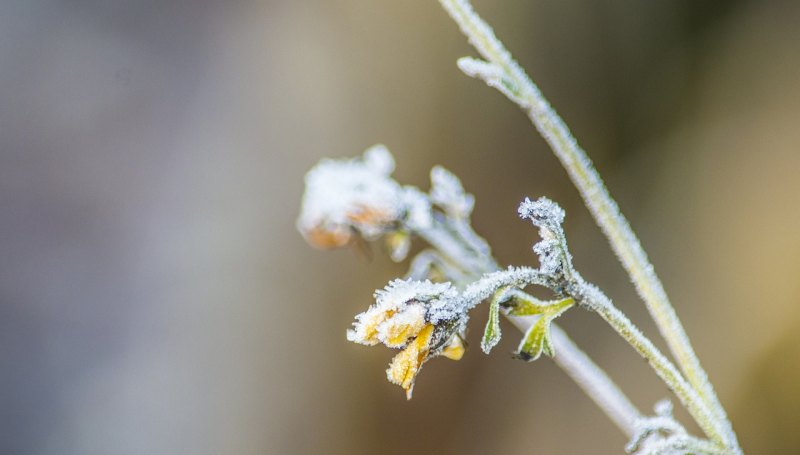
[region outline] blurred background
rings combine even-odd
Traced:
[[[490,241],[501,264],[534,264],[535,231],[515,215],[520,199],[546,195],[567,208],[567,231],[577,266],[651,335],[654,327],[562,168],[524,116],[498,93],[459,73],[454,60],[474,53],[435,1],[307,0],[303,1],[5,0],[0,7],[0,453],[7,454],[549,454],[621,454],[625,438],[550,360],[527,364],[509,358],[519,336],[507,325],[503,343],[488,357],[476,349],[485,309],[474,316],[469,351],[461,362],[437,360],[426,365],[410,402],[383,374],[393,351],[347,343],[344,330],[371,302],[372,291],[405,272],[405,264],[392,264],[377,247],[371,258],[350,249],[325,254],[308,247],[294,228],[306,171],[322,157],[355,156],[377,141],[387,144],[397,157],[397,180],[428,188],[427,173],[437,163],[452,169],[477,198],[474,225]],[[532,75],[589,152],[649,253],[749,454],[800,454],[800,130],[800,3],[780,1],[475,1],[476,6]],[[643,411],[670,394],[643,363],[595,314],[573,311],[560,324],[621,384]]]

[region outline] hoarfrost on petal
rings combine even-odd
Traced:
[[[393,315],[378,326],[378,338],[388,347],[401,347],[405,345],[409,339],[417,335],[424,326],[425,322],[425,308],[419,303],[414,305],[407,305],[404,310]]]
[[[385,288],[375,292],[375,297],[378,305],[389,307],[397,310],[401,310],[411,301],[423,302],[428,302],[436,299],[450,296],[457,293],[452,287],[451,283],[433,283],[428,280],[423,281],[396,279],[388,284]]]

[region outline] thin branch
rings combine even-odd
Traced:
[[[488,62],[462,60],[459,65],[470,75],[484,79],[489,85],[497,88],[525,110],[534,125],[551,147],[564,166],[633,282],[678,363],[699,396],[723,428],[725,445],[741,453],[735,434],[717,397],[659,280],[638,239],[609,193],[586,153],[581,149],[565,124],[527,75],[497,38],[487,23],[480,18],[466,0],[439,0],[442,5],[456,22],[472,44]]]
[[[693,388],[678,370],[628,318],[614,306],[610,299],[597,288],[584,281],[577,273],[573,272],[573,280],[563,291],[581,305],[600,314],[618,334],[630,344],[649,363],[656,373],[676,395],[708,437],[724,447],[723,428]],[[473,306],[486,298],[498,289],[507,286],[523,287],[527,284],[544,285],[545,280],[539,270],[528,267],[519,267],[487,274],[467,287],[463,294],[468,306]]]

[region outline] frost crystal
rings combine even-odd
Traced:
[[[445,210],[449,216],[457,218],[467,218],[471,213],[474,206],[474,197],[470,194],[466,193],[459,179],[454,174],[440,166],[435,166],[431,171],[431,180],[432,184],[431,193],[431,200]]]
[[[304,194],[301,213],[297,223],[298,228],[310,243],[321,248],[341,247],[350,243],[356,232],[368,240],[373,240],[388,231],[396,229],[407,217],[414,226],[425,226],[429,217],[429,204],[422,193],[402,187],[390,177],[394,167],[394,161],[386,146],[376,145],[367,150],[362,158],[343,160],[323,160],[305,176],[306,189]]]
[[[568,251],[562,226],[565,216],[564,210],[557,203],[543,197],[533,201],[527,198],[520,205],[518,212],[521,218],[531,220],[534,225],[538,227],[542,240],[533,247],[534,252],[539,256],[541,273],[554,276],[564,273],[571,273],[571,257]]]
[[[424,303],[429,303],[441,300],[452,300],[458,296],[458,292],[454,289],[450,283],[433,283],[429,280],[421,281],[396,279],[389,283],[384,289],[375,291],[375,296],[377,305],[388,309],[396,310],[400,309],[407,304],[412,301]]]
[[[563,263],[562,265],[563,256],[561,252],[560,245],[556,240],[545,239],[535,244],[533,248],[534,253],[538,254],[540,265],[540,269],[543,274],[554,275],[558,273],[562,269]]]
[[[531,220],[533,224],[539,227],[545,227],[553,230],[557,230],[563,222],[565,217],[565,212],[559,205],[549,199],[543,197],[532,202],[528,197],[520,205],[518,211],[521,218]]]

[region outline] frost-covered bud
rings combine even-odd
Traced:
[[[572,272],[571,257],[568,251],[562,225],[565,217],[565,212],[559,205],[544,197],[532,201],[527,198],[520,205],[518,212],[521,218],[531,220],[534,225],[538,227],[542,240],[533,247],[534,252],[538,255],[540,263],[540,271],[547,275],[554,276]]]
[[[373,345],[381,343],[391,348],[399,348],[403,349],[393,360],[387,372],[389,380],[405,389],[409,399],[415,378],[424,362],[433,357],[440,355],[456,360],[460,359],[464,351],[464,346],[460,336],[467,318],[466,313],[453,310],[446,313],[453,316],[445,319],[441,308],[450,307],[463,307],[459,294],[449,283],[433,283],[429,281],[394,280],[383,289],[375,292],[376,302],[367,311],[356,316],[353,329],[347,331],[347,340],[366,345]]]
[[[560,230],[565,217],[565,211],[557,204],[544,196],[534,201],[527,198],[520,205],[518,211],[521,218],[531,220],[536,227],[545,228],[554,231]]]
[[[440,166],[436,166],[431,171],[431,200],[445,210],[449,216],[457,218],[468,218],[472,211],[474,206],[474,197],[470,194],[466,193],[458,177],[449,171]]]
[[[397,230],[403,223],[418,227],[430,222],[430,204],[422,193],[411,188],[404,188],[391,178],[394,167],[393,157],[384,145],[376,145],[367,150],[362,158],[339,160],[323,160],[307,173],[305,180],[306,186],[297,227],[310,244],[322,248],[334,248],[350,244],[357,233],[368,240],[373,240],[385,233]]]

